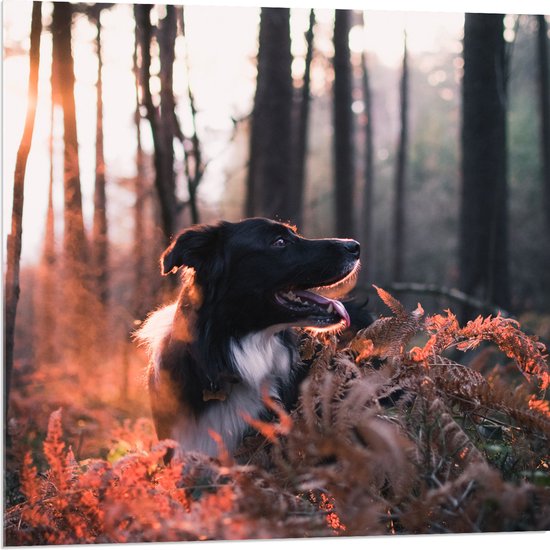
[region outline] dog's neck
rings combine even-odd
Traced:
[[[286,346],[283,337],[279,334],[284,327],[270,327],[269,329],[249,334],[241,338],[231,340],[230,349],[234,366],[243,383],[255,389],[261,389],[262,385],[270,379],[288,376],[292,364],[295,359],[290,347]]]
[[[234,332],[230,319],[218,319],[213,316],[208,307],[204,307],[208,300],[195,280],[193,273],[188,271],[182,278],[183,283],[175,311],[167,348],[173,352],[169,361],[170,367],[165,361],[163,367],[173,372],[180,369],[182,365],[186,365],[187,376],[191,375],[198,383],[201,388],[199,395],[189,395],[188,399],[202,401],[204,406],[208,401],[217,400],[223,401],[229,396],[236,384],[258,391],[263,390],[263,386],[271,388],[273,379],[287,378],[296,357],[295,346],[289,344],[290,336],[285,325],[269,327],[258,331],[242,333]]]

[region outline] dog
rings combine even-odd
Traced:
[[[297,354],[297,330],[340,331],[350,326],[350,316],[339,299],[353,288],[360,265],[360,244],[352,239],[308,239],[300,236],[292,226],[263,218],[251,218],[235,223],[223,221],[215,225],[197,225],[184,230],[161,255],[161,270],[164,276],[182,269],[182,285],[177,301],[151,313],[136,334],[136,339],[147,347],[149,356],[148,381],[151,407],[158,438],[175,440],[179,445],[175,454],[192,451],[216,457],[219,451],[220,439],[227,453],[234,454],[250,427],[242,414],[262,420],[267,414],[263,392],[289,410],[297,401],[300,383],[306,374]]]

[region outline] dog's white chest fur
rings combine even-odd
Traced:
[[[291,360],[288,349],[284,346],[273,327],[265,330],[250,334],[240,340],[233,340],[230,347],[238,371],[244,381],[251,387],[259,389],[269,376],[288,376]]]
[[[250,334],[239,341],[235,340],[231,341],[231,349],[237,369],[243,381],[231,387],[231,391],[225,400],[211,402],[205,411],[196,418],[180,417],[173,429],[173,439],[179,443],[182,451],[197,451],[216,457],[219,452],[218,445],[210,435],[209,429],[220,435],[227,451],[231,454],[235,452],[242,441],[243,435],[248,425],[241,414],[245,413],[256,419],[264,407],[262,396],[264,389],[273,397],[277,397],[276,377],[284,377],[288,375],[291,365],[291,358],[288,351],[277,336],[270,330]]]
[[[219,452],[218,445],[208,432],[212,430],[221,436],[225,447],[229,453],[235,453],[248,426],[242,415],[244,413],[256,419],[264,408],[262,392],[266,390],[271,397],[278,397],[276,379],[288,377],[293,359],[277,334],[276,328],[271,328],[266,330],[252,333],[239,340],[233,339],[230,344],[230,351],[242,382],[233,385],[226,399],[222,401],[211,401],[202,413],[197,416],[179,415],[172,428],[172,438],[179,443],[181,451],[197,451],[216,457]],[[172,326],[170,322],[175,312],[174,306],[168,306],[151,315],[137,337],[149,347],[150,367],[153,371],[154,379],[158,379],[161,357],[160,348],[165,338],[170,334]]]
[[[218,445],[209,434],[209,429],[220,435],[227,451],[231,454],[236,451],[248,426],[241,414],[245,413],[256,419],[264,407],[262,391],[266,390],[271,397],[278,397],[275,377],[287,377],[291,364],[291,358],[288,351],[273,331],[263,331],[248,335],[240,341],[231,341],[231,350],[239,373],[244,381],[233,386],[227,398],[223,401],[215,401],[197,418],[181,417],[173,429],[173,437],[180,445],[182,451],[194,450],[216,457],[219,452]]]

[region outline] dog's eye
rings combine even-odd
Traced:
[[[286,246],[288,242],[287,240],[282,237],[278,237],[272,244],[273,247],[281,248]]]

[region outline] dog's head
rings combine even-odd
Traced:
[[[300,236],[288,225],[261,218],[252,218],[237,223],[221,222],[216,225],[201,225],[188,228],[174,240],[161,257],[161,270],[166,275],[184,266],[195,270],[195,282],[202,290],[204,302],[201,309],[207,309],[209,315],[216,315],[216,322],[230,325],[233,331],[240,334],[273,326],[284,328],[293,326],[312,327],[323,330],[346,327],[349,323],[349,316],[341,302],[335,299],[347,293],[353,287],[359,266],[360,243],[349,239],[307,239]]]

